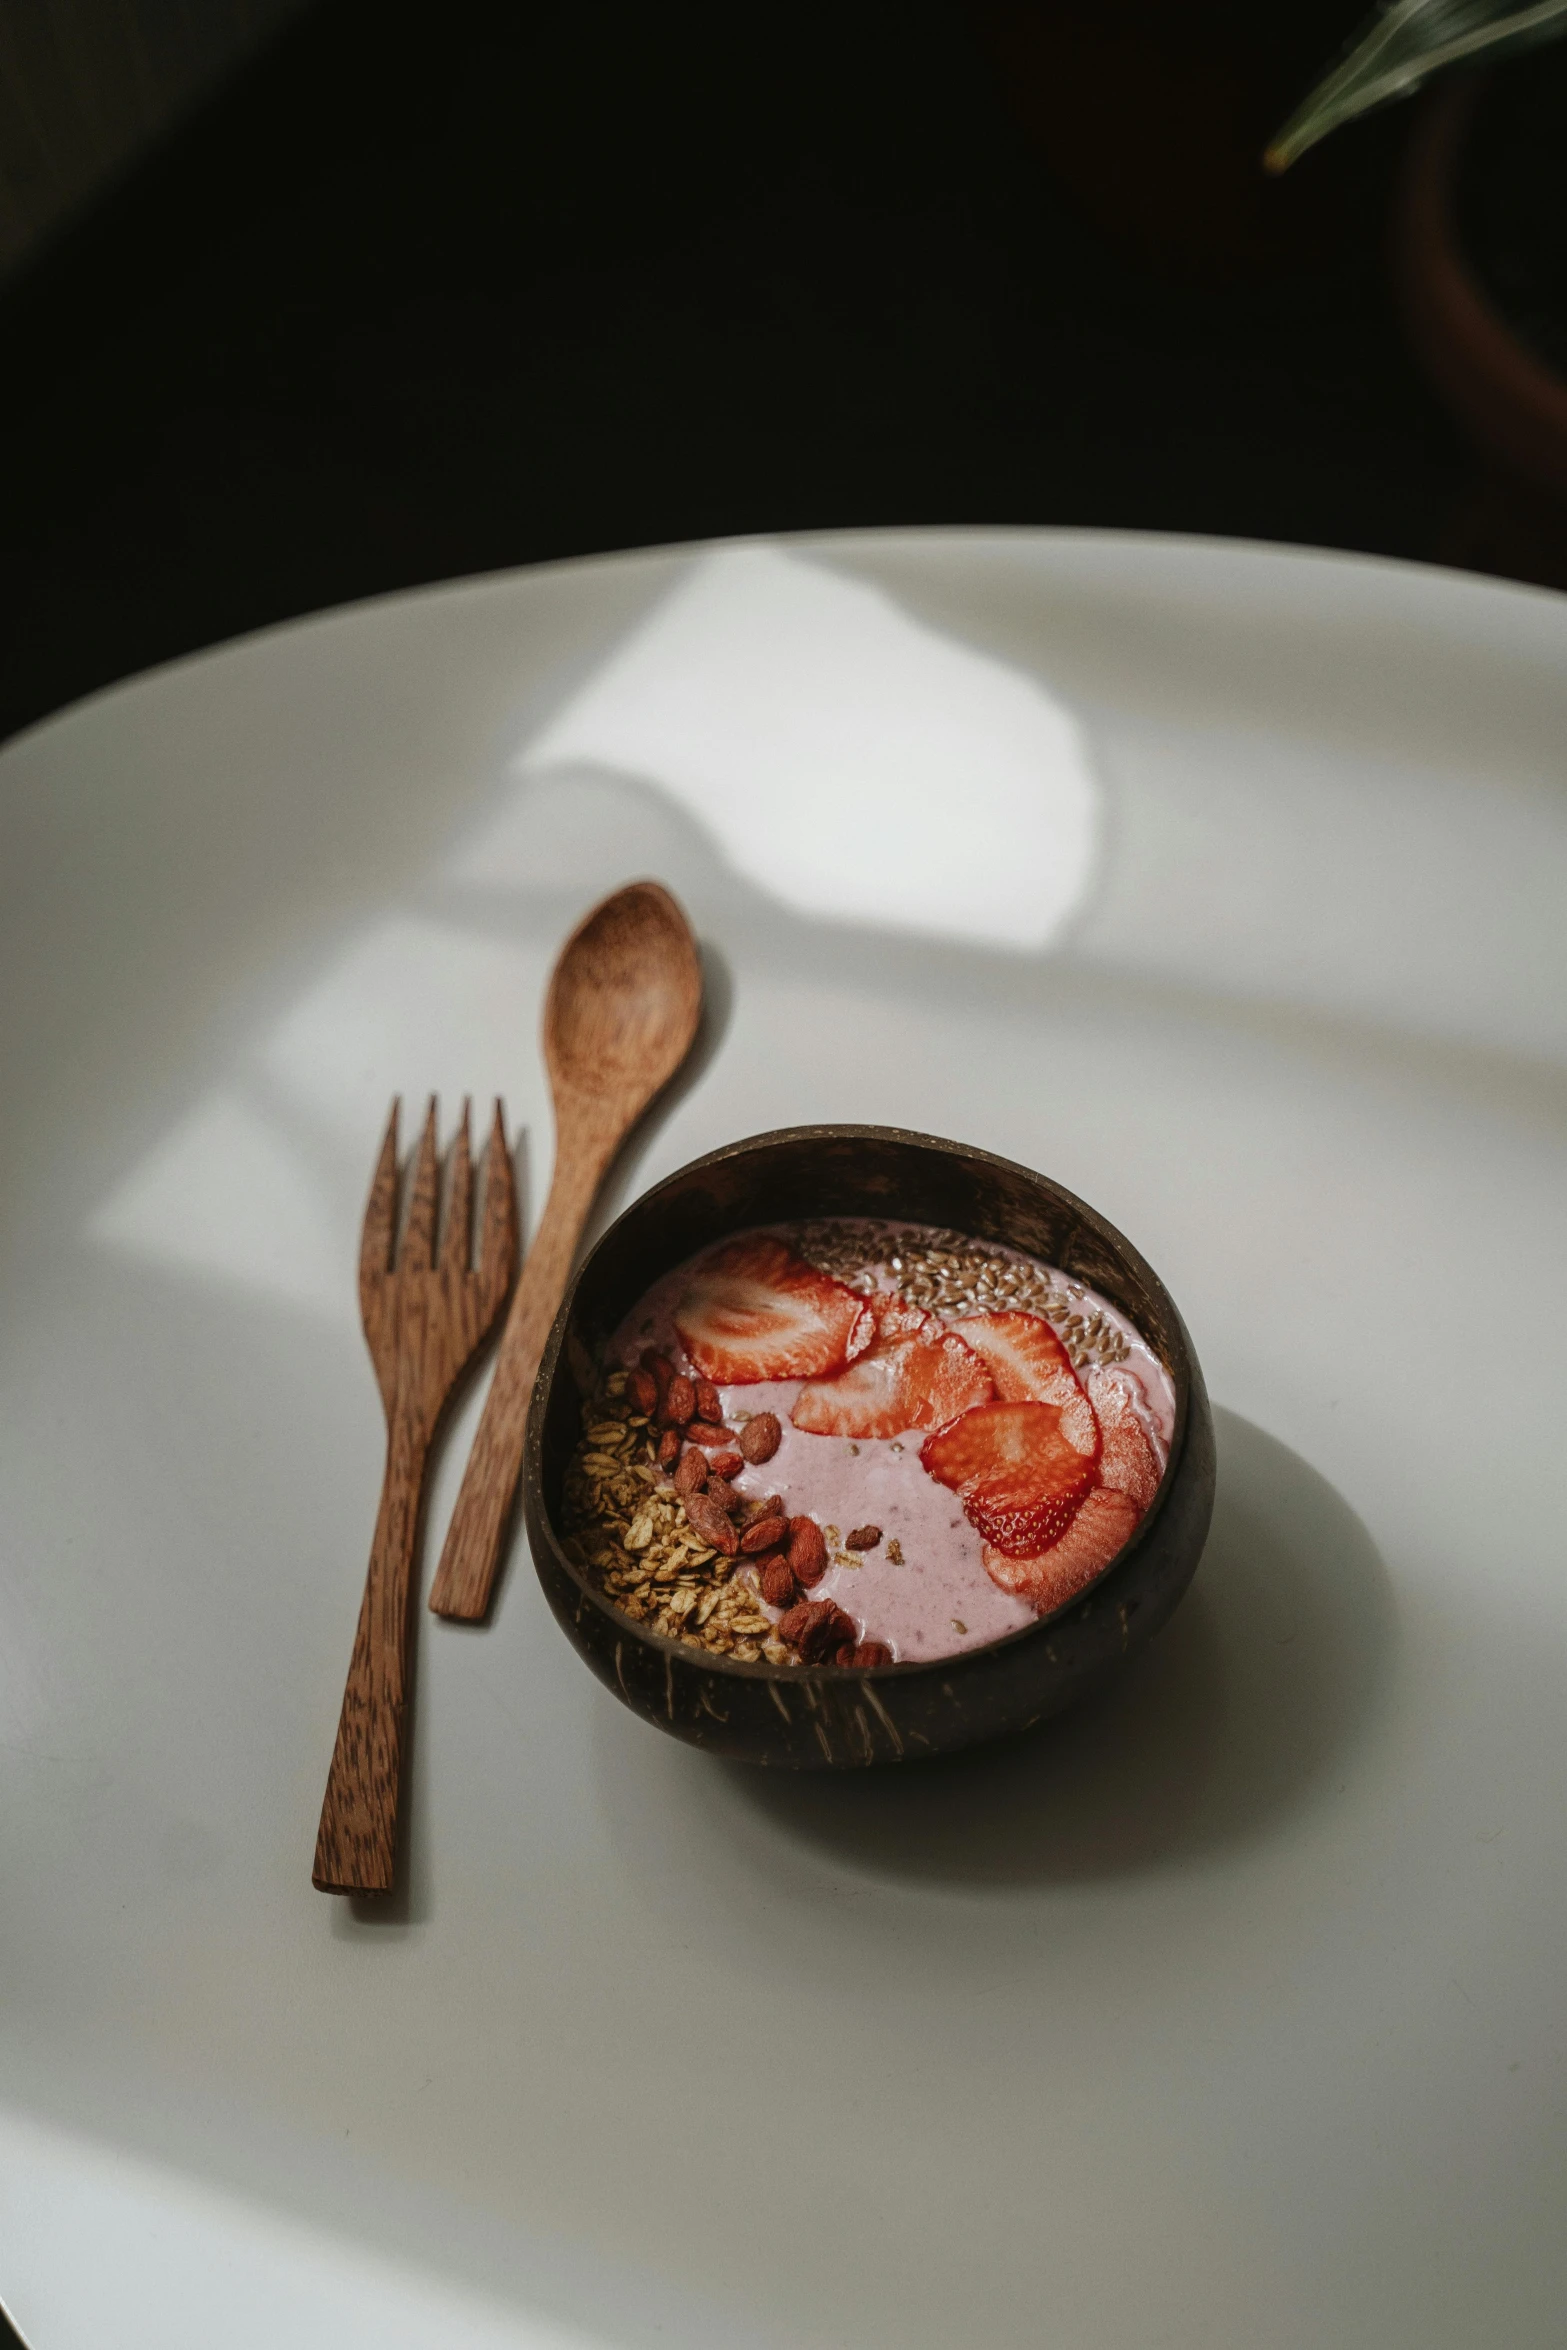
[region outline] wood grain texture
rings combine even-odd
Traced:
[[[452,1154],[449,1210],[436,1257],[440,1178],[436,1144],[436,1103],[431,1100],[414,1167],[406,1231],[396,1247],[398,1106],[393,1108],[374,1176],[362,1231],[359,1279],[362,1320],[387,1419],[387,1455],[378,1518],[318,1834],[312,1879],[321,1890],[375,1894],[393,1890],[413,1610],[411,1603],[426,1465],[437,1424],[462,1372],[498,1316],[515,1275],[517,1248],[515,1189],[500,1107],[497,1102],[488,1150],[479,1264],[471,1269],[472,1176],[467,1104]]]
[[[556,1159],[550,1194],[508,1317],[491,1384],[442,1554],[429,1606],[440,1615],[471,1621],[486,1615],[521,1472],[529,1408],[545,1344],[566,1287],[580,1237],[608,1166],[628,1132],[685,1060],[700,1025],[703,991],[697,946],[679,905],[659,884],[641,881],[615,893],[592,911],[568,940],[554,970],[544,1012],[543,1047],[556,1111]]]

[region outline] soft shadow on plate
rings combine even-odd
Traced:
[[[1135,1659],[1103,1696],[1019,1739],[944,1761],[857,1774],[773,1775],[742,1765],[722,1765],[732,1790],[791,1835],[869,1873],[920,1881],[1002,1886],[1115,1877],[1265,1836],[1286,1813],[1332,1792],[1353,1748],[1377,1722],[1388,1685],[1395,1626],[1387,1572],[1364,1526],[1328,1482],[1286,1446],[1231,1411],[1215,1411],[1220,1471],[1212,1531],[1193,1589],[1164,1633]]]

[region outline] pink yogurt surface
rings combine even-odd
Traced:
[[[988,1644],[1036,1621],[1032,1606],[995,1586],[984,1568],[982,1539],[967,1520],[956,1495],[929,1475],[920,1463],[921,1430],[894,1439],[847,1439],[801,1432],[788,1416],[804,1382],[795,1379],[720,1386],[726,1424],[737,1430],[753,1415],[771,1410],[781,1423],[782,1440],[770,1462],[744,1467],[731,1481],[738,1492],[757,1500],[780,1493],[790,1515],[812,1516],[827,1533],[831,1564],[808,1598],[832,1600],[854,1619],[861,1637],[886,1642],[898,1662],[922,1661]],[[1132,1351],[1110,1374],[1126,1385],[1162,1464],[1173,1428],[1174,1395],[1166,1372],[1123,1314],[1088,1286],[1045,1268],[1088,1314],[1097,1309],[1119,1330]],[[650,1289],[615,1333],[605,1353],[611,1364],[630,1369],[648,1346],[659,1349],[682,1370],[692,1370],[671,1318],[699,1256],[678,1267]],[[841,1538],[867,1523],[881,1527],[882,1541],[872,1550],[844,1555]],[[873,1261],[879,1226],[866,1222],[867,1262]],[[901,1564],[887,1556],[894,1540],[902,1550]],[[1018,1264],[1034,1261],[1006,1252]]]

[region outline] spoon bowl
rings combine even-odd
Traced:
[[[563,949],[549,987],[543,1026],[546,1064],[557,1103],[565,1092],[646,1102],[673,1076],[690,1049],[701,1010],[702,978],[695,943],[678,903],[659,884],[641,881],[621,890],[590,912]]]

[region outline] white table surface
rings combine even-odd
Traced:
[[[1027,532],[842,537],[570,564],[372,604],[250,640],[94,698],[0,754],[0,2294],[35,2349],[731,2349],[1544,2350],[1563,2341],[1563,1779],[1567,1044],[1567,602],[1426,570],[1243,546]],[[490,1630],[421,1623],[408,1894],[378,1920],[313,1892],[309,1860],[382,1466],[380,1409],[353,1302],[356,1226],[389,1094],[506,1095],[536,1215],[552,1142],[535,1029],[550,958],[586,905],[641,872],[677,890],[707,943],[715,1020],[701,1063],[619,1174],[613,1206],[704,1148],[773,1123],[866,1118],[950,1133],[1040,1166],[1098,1204],[1146,1251],[1185,1311],[1218,1409],[1221,1486],[1209,1554],[1177,1620],[1104,1701],[1004,1751],[863,1779],[772,1780],[691,1753],[634,1721],[573,1660],[517,1548]],[[477,1398],[442,1458],[430,1549],[450,1507]]]

